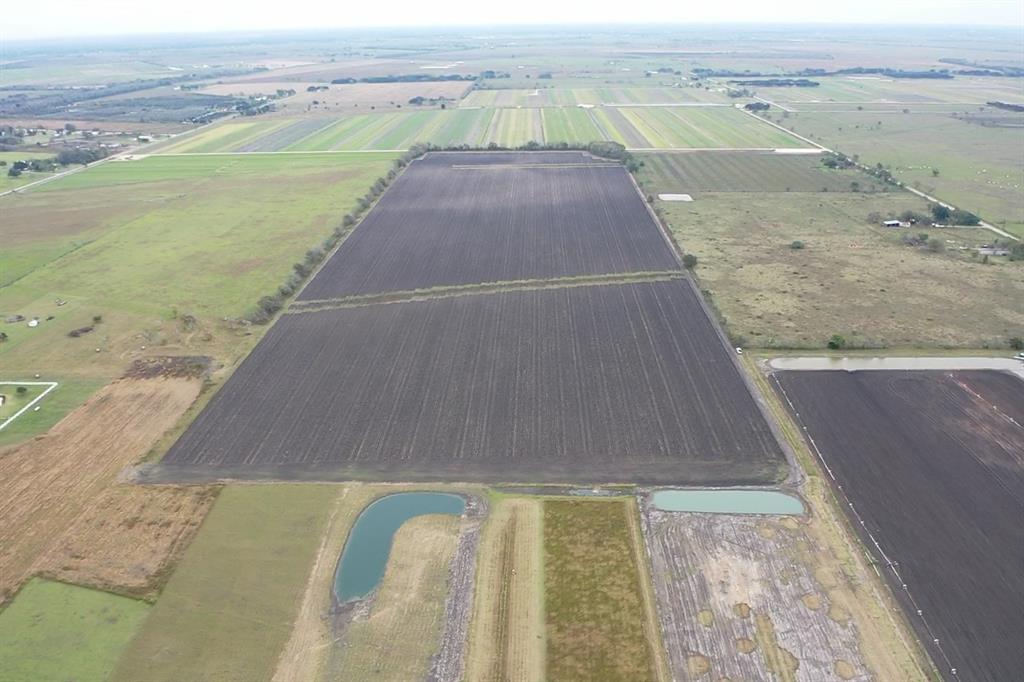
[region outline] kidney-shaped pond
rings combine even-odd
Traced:
[[[429,514],[443,514],[462,515],[467,502],[459,495],[431,492],[409,492],[388,495],[375,500],[362,511],[348,537],[335,574],[334,594],[340,603],[363,598],[372,592],[383,578],[395,533],[404,522],[417,516]]]

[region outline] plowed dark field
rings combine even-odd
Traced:
[[[534,153],[432,153],[410,165],[299,296],[301,301],[476,283],[677,269],[678,263],[623,167],[576,152]]]
[[[932,372],[928,371],[789,371],[774,375],[855,510],[890,561],[896,562],[900,579],[889,569],[881,566],[942,673],[950,679],[992,681],[1019,679],[1024,668],[1024,416],[1024,383],[1012,375],[991,371]]]
[[[780,480],[786,467],[780,448],[689,282],[681,279],[652,283],[593,286],[463,296],[285,315],[269,332],[164,459],[165,466],[183,476],[229,475],[449,480],[680,483],[759,483]]]

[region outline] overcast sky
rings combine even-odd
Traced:
[[[684,0],[640,0],[636,2],[614,2],[610,0],[514,0],[510,2],[485,2],[465,0],[293,0],[265,3],[242,0],[49,0],[40,6],[20,2],[5,13],[0,30],[1,41],[52,37],[268,29],[335,28],[355,27],[578,23],[687,23],[691,22],[856,23],[892,24],[906,23],[994,25],[1024,26],[1024,0],[741,0],[723,0],[719,2],[688,2]]]

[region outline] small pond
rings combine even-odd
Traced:
[[[404,522],[417,516],[428,514],[444,514],[461,515],[465,509],[466,503],[465,498],[453,494],[430,492],[410,492],[392,494],[375,500],[363,510],[357,519],[345,544],[335,575],[334,593],[339,603],[364,598],[373,591],[384,576],[392,544],[394,534]]]
[[[797,497],[776,491],[748,490],[660,490],[653,493],[652,502],[655,507],[663,511],[740,514],[797,515],[804,513],[804,505]]]

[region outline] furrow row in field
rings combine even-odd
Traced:
[[[776,480],[783,460],[771,433],[686,281],[497,294],[293,315],[280,320],[164,460],[184,473],[193,465],[204,471],[285,472],[298,469],[363,477],[430,479],[456,475],[464,479],[501,480],[692,482],[751,482]]]

